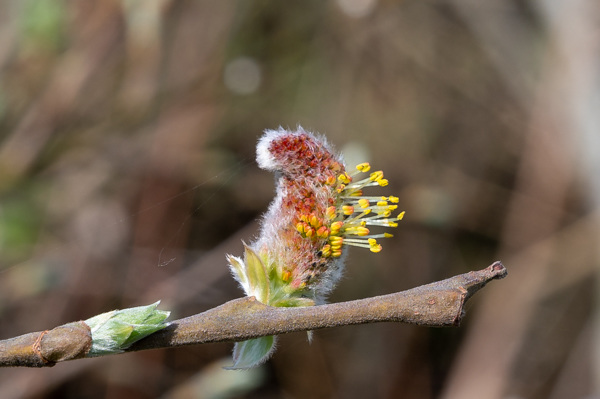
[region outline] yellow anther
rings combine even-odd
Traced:
[[[377,206],[387,206],[388,204],[388,202],[386,201],[378,201],[377,204]]]
[[[372,246],[370,247],[370,251],[376,253],[380,252],[382,250],[382,246],[378,244],[379,245]]]
[[[358,203],[360,207],[364,209],[364,208],[368,208],[370,205],[369,201],[367,199],[363,198],[359,200],[358,199]]]
[[[323,238],[327,238],[329,235],[329,229],[325,226],[321,226],[317,231],[317,236]]]
[[[399,198],[394,196],[389,196],[389,201],[393,203],[397,203],[399,202]]]
[[[311,237],[314,235],[315,231],[312,227],[308,226],[306,229],[305,233],[306,237],[310,238]]]
[[[341,173],[338,177],[338,179],[341,183],[345,184],[349,184],[351,181],[351,180],[350,176],[346,173],[342,174]]]
[[[398,215],[397,220],[402,220],[405,214],[405,211],[403,211]]]
[[[382,179],[384,178],[377,180],[377,184],[378,182],[379,186],[384,187],[388,185],[389,183],[390,182],[386,179]]]
[[[339,236],[331,236],[330,235],[329,240],[332,246],[335,245],[342,245],[343,242],[343,238]]]
[[[376,240],[371,238],[371,239],[368,240],[370,246],[370,250],[375,253],[380,252],[382,248],[382,246],[377,243]]]
[[[310,219],[310,223],[312,227],[317,228],[321,226],[321,224],[319,218],[315,215],[313,214]]]
[[[289,282],[291,278],[291,272],[287,271],[285,271],[282,275],[282,280],[285,282]]]
[[[326,209],[326,215],[328,219],[332,219],[335,218],[336,214],[336,208],[335,206],[331,206]]]
[[[342,193],[344,190],[346,186],[345,184],[341,184],[337,187],[336,191],[339,193]]]
[[[328,244],[327,244],[323,246],[321,250],[321,253],[323,257],[327,257],[331,256],[332,251],[331,250],[331,246]]]
[[[361,236],[365,236],[369,234],[369,229],[365,227],[358,227],[356,228],[357,232],[357,235]]]
[[[302,234],[303,232],[304,234],[304,223],[300,222],[296,224],[296,228],[298,232]]]
[[[338,222],[333,222],[330,227],[333,233],[333,231],[334,231],[338,232],[342,227],[343,226],[343,222],[341,221],[336,221]]]
[[[356,166],[356,169],[361,172],[368,172],[370,169],[370,164],[365,162],[366,163],[362,163]]]
[[[384,238],[389,238],[393,237],[393,234],[389,233],[384,233]]]
[[[332,257],[340,257],[342,253],[342,251],[340,250],[334,250],[336,251],[332,251]]]
[[[375,171],[377,172],[372,172],[370,175],[370,180],[373,181],[378,181],[382,179],[383,177],[383,172],[381,171]]]
[[[388,226],[391,227],[395,228],[396,226],[397,228],[398,224],[394,222],[390,222],[392,221],[388,222]]]
[[[357,190],[353,192],[349,195],[352,196],[358,196],[358,197],[363,195],[363,191],[361,190]]]
[[[335,184],[336,182],[336,178],[333,176],[329,176],[326,180],[326,184],[331,186]]]
[[[350,205],[344,205],[343,207],[342,205],[343,214],[348,216],[353,214],[354,212],[354,207]]]

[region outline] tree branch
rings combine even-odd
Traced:
[[[202,313],[171,322],[167,327],[133,344],[126,352],[206,343],[230,341],[241,341],[256,337],[348,325],[391,321],[435,327],[458,326],[464,314],[464,303],[491,280],[506,277],[507,271],[501,262],[496,262],[485,269],[466,273],[444,280],[397,293],[352,301],[308,307],[280,308],[267,306],[250,297],[233,300]],[[47,331],[27,334],[19,337],[0,341],[0,367],[12,367],[16,366],[37,367],[53,366],[57,362],[85,357],[90,349],[92,340],[89,328],[83,321],[63,325]]]

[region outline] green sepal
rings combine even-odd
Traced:
[[[234,347],[233,356],[234,364],[226,369],[232,369],[230,370],[251,368],[263,363],[270,358],[275,348],[276,336],[265,336],[241,342],[237,342]]]
[[[244,262],[246,271],[245,275],[251,291],[258,301],[267,304],[269,299],[269,280],[266,268],[264,264],[260,258],[251,248],[244,244],[245,250],[245,257]]]
[[[273,303],[269,306],[280,307],[298,307],[313,306],[315,305],[315,301],[309,298],[301,297],[287,297]]]

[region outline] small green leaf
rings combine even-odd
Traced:
[[[249,289],[258,301],[268,305],[269,293],[269,281],[265,265],[255,252],[250,248],[244,244],[245,248],[245,259],[246,275],[248,279]]]
[[[226,369],[245,369],[257,366],[266,361],[272,354],[275,348],[276,336],[265,336],[241,342],[237,342],[234,347],[233,357],[234,365]]]
[[[229,263],[231,271],[237,281],[241,284],[242,288],[246,291],[248,287],[248,283],[247,278],[245,271],[245,266],[243,261],[239,258],[231,255],[227,255],[227,259]]]

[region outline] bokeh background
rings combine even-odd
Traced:
[[[44,329],[111,310],[162,301],[161,308],[171,310],[173,319],[200,312],[242,295],[226,268],[225,253],[242,254],[241,240],[253,240],[258,220],[273,196],[273,177],[254,164],[256,140],[264,129],[299,126],[325,134],[350,162],[369,161],[390,180],[389,193],[396,193],[407,216],[379,255],[355,249],[348,258],[346,274],[330,301],[343,301],[399,291],[486,266],[499,258],[508,267],[509,277],[488,286],[469,302],[467,315],[461,328],[436,329],[389,323],[319,330],[310,346],[302,333],[284,336],[272,361],[249,372],[226,372],[232,344],[214,344],[67,362],[50,369],[0,369],[1,398],[328,398],[563,399],[600,397],[599,313],[595,301],[599,260],[600,160],[600,3],[592,0],[460,0],[212,1],[178,0],[6,0],[0,2],[0,339]]]

